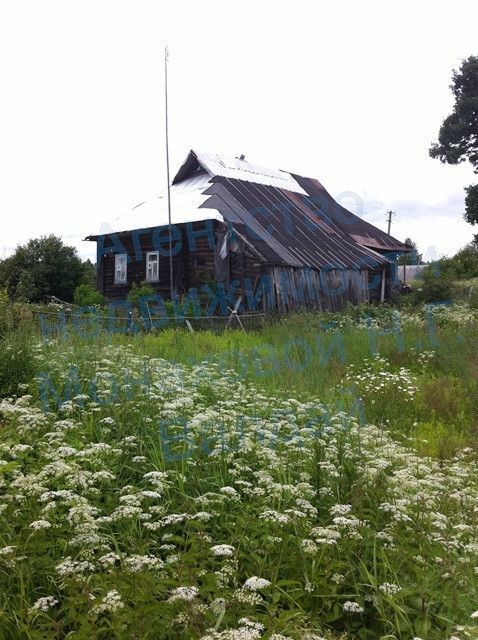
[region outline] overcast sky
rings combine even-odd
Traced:
[[[170,44],[170,143],[171,169],[173,174],[191,148],[245,154],[248,160],[318,178],[332,194],[353,210],[354,201],[343,192],[357,193],[363,204],[363,217],[386,230],[386,210],[396,210],[391,233],[400,239],[411,235],[423,253],[452,254],[478,232],[463,221],[464,187],[476,179],[469,165],[448,166],[428,157],[428,149],[453,102],[449,87],[452,71],[464,57],[478,53],[478,4],[476,0],[447,2],[300,1],[178,2],[159,0],[12,0],[0,4],[0,209],[2,217],[1,258],[17,244],[42,234],[55,233],[77,246],[82,256],[94,256],[94,244],[81,241],[140,202],[165,190],[163,44]]]

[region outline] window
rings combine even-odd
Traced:
[[[114,280],[115,284],[126,283],[127,281],[127,254],[115,254],[115,273]]]
[[[157,282],[159,279],[159,252],[148,252],[146,255],[146,280],[150,282]]]

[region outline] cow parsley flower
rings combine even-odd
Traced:
[[[94,570],[94,565],[87,561],[75,561],[69,556],[60,563],[55,567],[58,574],[62,577],[73,575],[80,575],[87,572]]]
[[[269,580],[255,576],[251,576],[253,577],[247,579],[243,585],[243,589],[247,589],[253,591],[260,590],[270,586],[271,582]]]
[[[226,609],[226,602],[224,598],[215,598],[210,605],[211,610],[214,614],[214,615],[218,616],[224,613]]]
[[[41,530],[50,528],[52,526],[50,522],[42,519],[43,520],[32,521],[34,522],[30,523],[29,527],[34,530]]]
[[[137,573],[141,571],[149,569],[150,570],[158,569],[162,568],[164,564],[162,560],[151,555],[145,555],[133,554],[133,555],[126,557],[123,562],[124,566],[126,570],[132,573]]]
[[[330,508],[330,514],[334,516],[342,515],[346,515],[350,512],[352,508],[351,505],[345,504],[336,504]]]
[[[172,594],[168,600],[170,602],[176,601],[178,600],[191,601],[197,596],[199,592],[198,588],[194,586],[188,587],[181,586],[176,588],[172,590]]]
[[[221,556],[228,557],[233,556],[234,550],[235,550],[233,546],[225,544],[221,544],[223,545],[215,545],[211,547],[211,550],[214,556]]]
[[[111,566],[113,565],[121,559],[119,555],[113,552],[111,552],[104,555],[99,558],[99,563],[104,566]]]
[[[47,597],[42,597],[37,600],[32,606],[29,610],[29,614],[41,611],[42,612],[46,612],[58,603],[58,600],[52,596],[45,596]]]
[[[388,595],[393,595],[399,592],[401,589],[400,587],[394,584],[385,582],[378,587],[381,591]]]
[[[342,607],[344,611],[352,613],[363,613],[364,610],[365,609],[356,602],[352,601],[347,601],[343,603]]]
[[[100,603],[96,605],[92,608],[93,612],[99,614],[107,612],[115,613],[124,608],[124,604],[121,598],[121,596],[117,590],[109,590]]]
[[[12,554],[14,551],[16,547],[14,546],[7,546],[5,547],[0,549],[0,554],[1,556],[8,555]]]

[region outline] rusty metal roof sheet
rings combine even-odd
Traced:
[[[239,225],[242,233],[256,246],[267,262],[298,267],[310,267],[320,269],[342,269],[374,267],[389,264],[388,260],[375,251],[360,245],[333,223],[324,222],[320,216],[318,207],[308,198],[289,191],[269,186],[219,176],[213,179],[213,185],[205,192],[212,197],[205,202],[205,206],[214,206],[220,210],[225,220],[235,227]]]
[[[409,251],[408,246],[346,209],[338,203],[332,197],[318,180],[292,174],[296,180],[304,189],[318,207],[321,216],[324,220],[334,224],[360,244],[374,249],[386,251]]]

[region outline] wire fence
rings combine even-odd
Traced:
[[[103,330],[133,332],[159,330],[175,327],[184,327],[192,332],[207,329],[216,331],[231,328],[251,329],[262,326],[274,314],[262,312],[241,312],[230,309],[225,315],[210,315],[206,314],[196,315],[176,314],[172,315],[152,313],[147,307],[147,314],[139,313],[136,309],[124,314],[112,314],[110,309],[80,307],[65,303],[65,305],[55,304],[56,309],[46,308],[30,308],[31,313],[36,317],[43,334],[47,331],[53,333],[63,331],[67,327],[84,331],[99,327]]]

